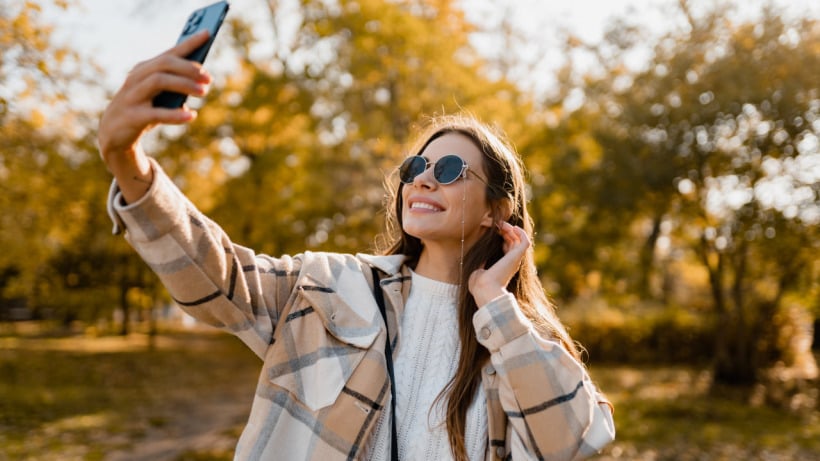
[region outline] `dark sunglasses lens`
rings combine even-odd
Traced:
[[[416,176],[417,176],[425,171],[427,164],[426,160],[420,156],[414,156],[406,159],[402,164],[399,170],[400,181],[406,184],[412,183]]]
[[[447,155],[438,160],[435,164],[434,169],[434,177],[442,185],[450,184],[459,178],[464,168],[464,162],[460,157],[453,155]]]

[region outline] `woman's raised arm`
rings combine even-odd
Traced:
[[[124,199],[129,203],[136,201],[147,191],[154,178],[150,163],[139,145],[142,134],[157,124],[185,124],[196,118],[196,112],[187,108],[171,109],[152,106],[153,97],[165,90],[196,96],[203,96],[207,91],[211,78],[200,64],[183,58],[207,40],[209,32],[203,31],[152,59],[139,63],[129,73],[124,83],[114,96],[101,117],[98,132],[98,143],[102,159],[116,179]]]

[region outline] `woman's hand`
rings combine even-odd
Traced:
[[[151,184],[153,176],[148,159],[138,145],[141,135],[157,124],[181,124],[191,122],[196,117],[196,112],[186,108],[173,109],[153,107],[152,102],[154,96],[165,90],[196,96],[204,96],[211,78],[199,63],[183,58],[208,40],[208,32],[204,31],[193,36],[180,44],[149,60],[140,63],[131,70],[122,86],[114,96],[101,117],[97,138],[101,157],[117,180],[126,201],[131,202],[140,198]]]
[[[507,292],[506,286],[519,269],[522,259],[531,245],[531,241],[524,230],[520,227],[504,222],[499,227],[499,233],[504,241],[503,246],[504,256],[488,269],[478,269],[471,274],[469,280],[469,289],[479,307],[485,305],[497,297]]]

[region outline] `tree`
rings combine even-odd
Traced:
[[[583,108],[565,121],[565,125],[580,119],[590,120],[593,149],[597,157],[582,167],[581,186],[592,200],[580,206],[586,219],[609,217],[618,219],[594,231],[619,235],[642,235],[645,243],[629,251],[643,272],[631,282],[637,291],[647,295],[652,271],[659,268],[658,238],[667,239],[678,258],[689,254],[706,272],[716,317],[715,382],[748,385],[760,377],[759,371],[779,358],[772,339],[777,336],[773,319],[787,296],[807,307],[816,303],[817,272],[812,265],[819,258],[820,180],[812,167],[818,157],[818,85],[820,35],[816,19],[787,23],[771,7],[763,9],[760,20],[753,23],[732,23],[726,7],[715,7],[698,16],[686,1],[678,2],[685,21],[684,28],[661,37],[652,51],[652,60],[645,69],[633,70],[624,65],[623,56],[647,41],[637,29],[620,26],[611,30],[607,44],[592,49],[602,65],[598,74],[586,75],[582,87],[586,98]],[[577,158],[578,151],[566,150],[563,159]]]
[[[0,264],[0,308],[22,301],[40,317],[56,317],[66,325],[76,318],[92,322],[111,313],[115,306],[128,309],[112,280],[120,280],[119,289],[124,292],[136,286],[156,286],[136,276],[144,265],[134,266],[138,260],[122,241],[112,239],[104,204],[109,176],[100,166],[92,128],[96,116],[70,106],[70,92],[85,84],[95,85],[89,74],[99,70],[71,49],[53,43],[52,28],[42,16],[38,2],[10,2],[0,1],[0,155]],[[59,8],[71,8],[72,2],[57,1]]]
[[[40,5],[32,1],[16,5],[2,0],[0,4],[0,83],[0,179],[0,247],[5,248],[0,257],[0,266],[4,275],[0,300],[26,299],[36,307],[39,294],[38,285],[48,278],[49,269],[45,262],[70,232],[68,228],[52,226],[50,219],[56,217],[55,210],[69,215],[74,208],[65,195],[60,193],[58,186],[66,178],[68,162],[61,154],[69,147],[54,130],[48,132],[47,114],[43,109],[64,99],[57,82],[64,74],[62,65],[76,56],[69,50],[53,45],[50,38],[51,29],[40,19]]]

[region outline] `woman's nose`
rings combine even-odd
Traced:
[[[413,185],[417,187],[423,187],[432,189],[436,187],[438,184],[434,177],[433,172],[433,168],[428,166],[424,171],[416,176],[413,180]]]

